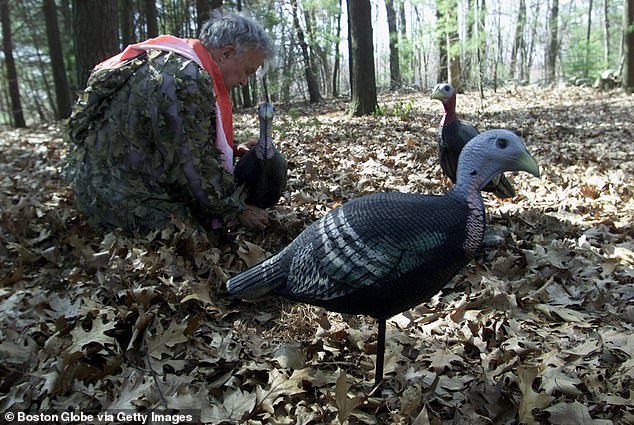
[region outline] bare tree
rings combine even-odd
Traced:
[[[591,21],[593,2],[594,1],[590,0],[589,1],[587,20],[586,45],[585,46],[585,56],[584,77],[588,78],[590,66],[590,47],[591,25]]]
[[[444,0],[436,0],[436,18],[437,22],[436,27],[436,33],[438,50],[439,56],[437,82],[448,81],[448,71],[447,38],[446,34],[447,20],[444,4]]]
[[[25,121],[21,104],[20,92],[15,61],[13,54],[12,37],[9,0],[0,0],[0,16],[2,27],[3,53],[7,70],[7,80],[9,88],[9,92],[11,103],[13,122],[14,126],[18,128],[26,127]]]
[[[525,0],[519,0],[519,2],[517,18],[514,41],[511,57],[510,70],[511,77],[519,76],[519,79],[523,79],[523,68],[526,64],[523,61],[526,49],[525,46],[524,30],[526,22],[526,7]],[[519,66],[519,70],[516,70],[518,59],[522,60]]]
[[[478,19],[476,20],[477,26],[477,51],[476,49],[478,68],[478,87],[480,95],[480,100],[484,99],[484,64],[485,60],[483,57],[483,51],[485,50],[486,42],[485,33],[486,35],[486,0],[482,0],[478,11]]]
[[[378,107],[377,97],[373,47],[370,0],[348,0],[348,24],[350,31],[350,44],[351,50],[348,54],[351,60],[352,94],[350,111],[354,116],[369,115],[377,111]]]
[[[535,50],[536,50],[537,31],[539,19],[539,12],[541,5],[541,0],[535,0],[533,4],[533,19],[531,25],[530,24],[531,30],[527,51],[526,77],[528,82],[532,81],[531,80],[531,70],[534,59]]]
[[[136,40],[134,29],[134,16],[135,14],[134,9],[133,0],[119,0],[119,17],[121,36],[121,41],[124,46],[131,44],[133,44]]]
[[[610,49],[610,28],[609,11],[608,0],[603,0],[603,7],[604,29],[604,37],[605,35],[604,43],[604,66],[606,69],[609,67]]]
[[[447,20],[447,38],[448,60],[448,77],[449,83],[456,89],[457,93],[462,91],[461,71],[460,50],[460,39],[458,31],[458,4],[457,0],[447,0],[447,8],[445,12]]]
[[[56,118],[61,119],[69,117],[71,112],[72,106],[70,91],[65,69],[64,59],[57,17],[57,8],[54,0],[43,0],[43,8],[49,49],[49,53],[55,88],[56,108]]]
[[[158,17],[155,0],[144,0],[144,8],[146,19],[147,33],[147,37],[152,38],[157,37],[159,32],[158,27]]]
[[[546,81],[551,83],[555,82],[556,74],[556,64],[558,53],[558,29],[559,7],[559,0],[552,0],[551,6],[548,19],[549,37],[546,54]]]
[[[209,19],[211,11],[220,7],[223,5],[223,0],[196,0],[196,10],[197,14],[196,18],[197,28],[197,33],[199,33],[204,22]]]
[[[336,22],[335,51],[333,70],[332,83],[332,93],[334,98],[338,97],[339,91],[338,77],[339,77],[340,60],[339,41],[341,33],[341,26],[342,4],[342,0],[339,0],[339,4],[336,18]]]
[[[634,91],[634,0],[625,0],[624,5],[624,44],[623,42],[624,54],[623,83],[625,90],[631,93]]]
[[[398,43],[399,36],[397,28],[396,17],[396,12],[394,6],[393,0],[385,0],[389,37],[390,63],[390,88],[393,90],[399,88],[401,84],[400,62]]]
[[[74,41],[76,54],[77,81],[80,87],[84,88],[92,69],[95,65],[119,52],[117,0],[73,0]]]
[[[304,72],[308,88],[309,96],[309,102],[314,103],[321,101],[321,95],[319,89],[319,84],[313,70],[308,44],[307,44],[303,30],[299,22],[297,0],[291,0],[292,11],[293,15],[293,23],[300,47],[302,52],[302,56],[304,64]]]

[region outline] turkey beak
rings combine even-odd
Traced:
[[[540,172],[538,164],[536,160],[527,152],[522,156],[519,162],[519,169],[527,172],[531,174],[536,177],[540,177]]]

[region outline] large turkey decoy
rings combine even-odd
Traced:
[[[244,155],[240,159],[236,165],[234,173],[235,180],[237,185],[243,184],[247,191],[246,203],[263,208],[267,208],[276,204],[285,188],[287,179],[287,161],[276,148],[271,138],[272,122],[275,112],[273,105],[269,103],[261,103],[258,108],[258,113],[260,125],[260,135],[256,144]]]
[[[485,225],[485,210],[480,190],[496,175],[503,171],[526,171],[539,177],[539,166],[527,151],[520,137],[507,130],[490,130],[479,135],[466,145],[460,158],[457,184],[444,196],[399,193],[379,193],[357,198],[332,211],[308,227],[282,251],[228,280],[227,289],[230,294],[245,299],[253,299],[268,295],[274,295],[319,306],[342,313],[370,315],[379,321],[375,387],[382,380],[385,343],[385,319],[428,300],[456,275],[475,255],[482,241]]]
[[[440,165],[445,175],[450,178],[453,183],[456,183],[456,171],[460,153],[467,142],[480,133],[475,126],[468,122],[459,119],[456,112],[456,91],[453,86],[447,83],[441,83],[436,85],[431,95],[431,99],[439,100],[443,103],[445,113],[441,120],[438,132],[438,152]],[[492,179],[490,183],[485,186],[483,190],[490,192],[501,198],[507,198],[515,196],[515,191],[512,185],[504,175],[500,174]]]

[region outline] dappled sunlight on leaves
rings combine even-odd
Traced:
[[[313,221],[352,198],[381,190],[440,194],[452,187],[436,162],[436,128],[442,115],[439,105],[422,92],[381,97],[382,115],[349,118],[342,100],[318,104],[277,105],[273,136],[289,162],[289,184],[279,205],[270,210],[271,226],[264,232],[235,228],[225,234],[201,232],[175,220],[167,229],[147,234],[94,231],[73,207],[72,194],[60,177],[65,147],[58,127],[0,131],[0,409],[200,409],[201,418],[208,423],[378,424],[527,423],[626,424],[634,420],[632,385],[634,378],[634,99],[620,93],[578,88],[507,87],[481,101],[474,92],[458,96],[458,112],[481,130],[496,127],[510,128],[522,134],[543,171],[540,179],[508,173],[519,194],[511,201],[484,195],[492,241],[443,291],[428,302],[391,319],[387,326],[386,378],[379,390],[372,392],[377,326],[370,318],[330,313],[310,306],[272,299],[249,303],[227,298],[223,289],[228,277],[280,250]],[[242,111],[235,116],[237,139],[255,138],[257,120],[254,111]]]

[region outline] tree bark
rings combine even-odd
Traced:
[[[135,43],[136,39],[134,29],[133,18],[135,13],[134,11],[133,0],[119,0],[119,14],[121,37],[122,46],[126,46]]]
[[[56,100],[56,118],[61,119],[69,117],[72,109],[72,104],[69,85],[65,69],[64,59],[57,17],[57,10],[55,0],[43,0],[43,7],[51,64],[55,88]]]
[[[458,30],[458,5],[457,0],[448,0],[448,6],[446,12],[445,10],[448,25],[447,30],[447,45],[449,62],[448,66],[449,82],[455,89],[458,93],[462,91],[461,71],[460,52],[460,40]]]
[[[300,25],[298,15],[298,9],[297,0],[291,0],[292,11],[293,15],[293,24],[298,40],[301,49],[304,66],[304,72],[308,88],[310,103],[318,103],[322,98],[319,89],[319,85],[311,64],[310,54],[308,45],[305,39],[304,33]]]
[[[538,17],[540,8],[541,6],[539,1],[533,4],[533,18],[532,22],[530,26],[532,28],[529,39],[529,44],[527,50],[527,59],[526,70],[527,82],[530,83],[531,81],[531,75],[530,71],[534,60],[536,40],[537,40],[537,31],[539,19]]]
[[[634,0],[625,0],[624,7],[624,56],[623,79],[623,85],[626,91],[630,93],[634,92]]]
[[[610,30],[609,13],[608,0],[604,0],[603,3],[604,30],[605,39],[604,40],[604,65],[605,69],[609,68],[610,64],[609,60],[610,58]]]
[[[393,90],[397,89],[401,87],[400,59],[398,45],[399,34],[397,29],[396,16],[396,12],[394,7],[393,0],[385,0],[389,37],[390,63],[390,88]]]
[[[21,104],[19,85],[15,61],[13,54],[10,13],[9,0],[0,0],[0,16],[2,27],[3,50],[7,73],[7,80],[9,88],[13,121],[13,125],[18,128],[26,127],[24,116]]]
[[[339,6],[336,19],[337,25],[336,23],[335,45],[334,60],[332,82],[332,89],[333,97],[337,98],[339,94],[339,83],[338,83],[340,63],[340,58],[339,43],[341,32],[342,0],[339,0]]]
[[[517,18],[514,41],[511,57],[510,68],[510,73],[512,78],[519,77],[520,80],[523,79],[523,70],[526,65],[524,61],[525,42],[524,37],[524,30],[526,22],[526,7],[525,0],[519,0],[519,4]]]
[[[590,63],[590,47],[591,25],[591,17],[592,13],[593,1],[589,0],[588,14],[587,19],[586,45],[585,46],[585,56],[584,77],[589,77]]]
[[[546,56],[546,78],[547,82],[551,83],[555,82],[556,74],[556,62],[558,54],[558,17],[559,13],[558,10],[559,0],[552,0],[552,3],[549,16],[549,38]]]
[[[74,41],[76,53],[77,80],[80,88],[84,87],[91,72],[95,65],[119,52],[117,0],[73,0]]]
[[[348,0],[349,21],[351,48],[349,55],[352,60],[352,68],[353,81],[351,106],[350,112],[355,116],[368,115],[375,113],[378,108],[375,73],[373,38],[372,33],[370,0]]]
[[[436,0],[436,14],[437,24],[436,28],[437,36],[437,41],[439,56],[437,81],[440,82],[448,81],[448,67],[447,44],[447,18],[445,13],[444,0]]]
[[[403,72],[400,73],[401,79],[401,86],[406,80],[412,84],[415,84],[415,80],[417,64],[412,53],[412,49],[408,48],[407,25],[405,7],[405,1],[398,1],[398,14],[399,18],[398,20],[399,42],[399,46],[406,47],[399,50],[399,60],[401,64],[411,69],[411,74],[404,77]]]
[[[484,99],[484,66],[485,60],[483,57],[483,52],[486,47],[486,36],[482,36],[486,34],[486,0],[481,0],[480,8],[478,9],[477,30],[478,35],[477,50],[478,74],[478,87],[480,95],[480,100]]]
[[[217,9],[223,5],[223,0],[196,0],[196,10],[197,14],[196,18],[197,26],[197,33],[200,33],[201,28],[205,21],[209,19],[211,11]]]
[[[158,17],[155,0],[144,0],[144,6],[146,17],[147,38],[152,38],[157,37],[159,33],[158,26]]]

